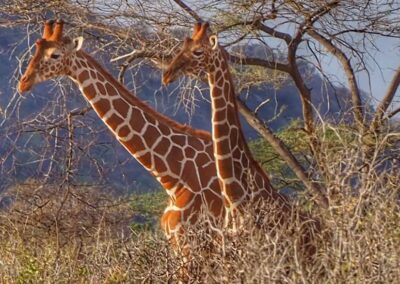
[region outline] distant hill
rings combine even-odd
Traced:
[[[28,178],[46,176],[54,179],[65,170],[61,159],[65,153],[65,149],[58,150],[54,168],[58,173],[45,173],[52,163],[52,159],[38,159],[40,155],[51,155],[43,150],[44,145],[55,152],[54,137],[43,132],[34,135],[25,133],[21,134],[15,133],[15,126],[40,114],[47,119],[51,118],[58,119],[58,113],[62,113],[60,109],[54,109],[54,101],[60,98],[60,104],[64,99],[66,107],[70,110],[83,107],[87,104],[75,86],[71,87],[72,92],[66,99],[53,87],[52,83],[44,83],[34,89],[32,93],[26,94],[21,98],[15,95],[16,79],[12,77],[18,64],[17,57],[28,47],[27,42],[14,46],[24,36],[24,31],[16,29],[0,29],[0,107],[3,113],[1,118],[0,131],[0,166],[0,173],[3,177],[0,181],[0,190],[16,179],[21,181]],[[88,137],[96,139],[90,152],[91,157],[82,157],[77,166],[76,176],[79,182],[98,182],[99,170],[104,178],[100,182],[130,190],[135,187],[144,190],[149,187],[157,187],[157,183],[115,140],[103,124],[92,111],[81,119],[95,130],[96,134],[92,134]],[[167,90],[161,86],[161,72],[145,65],[136,73],[135,82],[127,80],[125,83],[128,88],[136,90],[138,96],[147,102],[159,111],[182,123],[189,123],[194,127],[211,131],[211,110],[209,102],[198,97],[195,113],[191,117],[181,108],[177,109],[177,95],[169,95],[168,90],[174,89],[177,85],[173,85]],[[259,116],[267,121],[283,108],[282,114],[269,124],[275,130],[284,127],[289,121],[301,117],[301,106],[297,90],[292,84],[288,83],[277,91],[267,84],[250,89],[250,95],[246,103],[253,109],[263,100],[270,97],[270,102],[260,110]],[[324,88],[330,95],[323,97],[314,95],[313,102],[322,114],[335,117],[342,113],[341,108],[348,96],[346,89],[335,89],[340,98],[333,96],[334,91],[314,72],[308,81],[309,86],[315,95]],[[117,76],[117,66],[109,64],[109,59],[103,53],[101,57],[95,56],[113,75]],[[258,137],[256,132],[243,121],[244,130],[247,138],[252,139]],[[78,138],[84,146],[88,129],[83,127],[76,130]],[[253,47],[249,50],[259,57],[262,52],[258,49]],[[65,138],[67,133],[61,128],[57,134]],[[84,49],[88,50],[88,43],[84,43]],[[207,99],[209,94],[204,94]],[[29,125],[35,125],[35,121]]]

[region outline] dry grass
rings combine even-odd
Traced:
[[[319,251],[313,263],[304,262],[303,256],[296,245],[295,236],[289,236],[282,230],[275,228],[272,233],[266,234],[248,224],[238,238],[225,233],[223,247],[219,247],[214,251],[210,251],[207,244],[214,243],[202,225],[191,228],[188,241],[194,249],[188,260],[175,256],[161,233],[148,231],[126,233],[127,222],[114,222],[116,218],[128,221],[133,212],[121,205],[97,211],[91,208],[77,219],[76,208],[67,207],[56,228],[43,230],[43,222],[47,217],[36,218],[24,217],[17,208],[1,215],[0,238],[1,263],[0,278],[4,283],[91,283],[154,283],[175,282],[180,277],[179,272],[182,267],[187,267],[187,278],[195,282],[216,283],[371,283],[395,283],[400,281],[399,262],[400,249],[399,212],[393,197],[389,198],[383,194],[371,200],[368,211],[359,216],[354,215],[348,208],[338,207],[321,217],[325,226],[325,237],[317,240]],[[75,224],[76,230],[70,230],[70,224]],[[48,221],[54,217],[49,211]],[[91,219],[91,224],[83,221],[87,218]]]
[[[129,229],[129,224],[135,212],[127,203],[95,188],[60,190],[53,186],[40,186],[33,184],[15,187],[7,193],[15,197],[12,206],[0,213],[0,282],[7,283],[174,283],[181,279],[195,283],[400,283],[400,218],[399,197],[400,173],[395,164],[399,156],[395,141],[384,138],[381,143],[370,149],[368,169],[360,172],[360,163],[363,152],[357,144],[347,141],[345,145],[323,143],[322,148],[326,147],[326,153],[320,160],[326,161],[327,181],[332,206],[328,211],[312,207],[310,212],[321,220],[322,232],[314,241],[318,251],[312,261],[305,258],[299,247],[299,237],[296,233],[302,224],[295,215],[289,228],[274,227],[266,231],[255,228],[251,222],[244,222],[244,227],[236,237],[225,231],[217,243],[202,223],[188,230],[188,242],[193,249],[186,259],[174,254],[161,232],[148,230],[137,231]],[[273,218],[273,212],[267,211],[265,216]]]

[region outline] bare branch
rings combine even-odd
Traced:
[[[372,129],[371,130],[375,132],[382,122],[383,117],[388,108],[392,102],[398,88],[400,84],[400,67],[399,67],[396,72],[392,79],[392,80],[386,92],[386,93],[381,102],[377,107],[375,115],[373,121],[371,125]],[[394,111],[389,115],[390,117],[395,115],[396,111]]]
[[[339,5],[341,1],[339,0],[335,0],[330,2],[316,10],[310,15],[307,18],[306,23],[307,21],[307,26],[310,26],[316,22],[325,15],[327,14],[333,9]]]
[[[337,58],[342,65],[344,70],[347,77],[348,83],[350,88],[352,100],[354,108],[353,109],[356,121],[363,130],[364,126],[364,119],[362,103],[360,92],[351,63],[347,56],[346,56],[344,52],[337,47],[329,40],[324,37],[313,29],[309,28],[311,29],[307,29],[307,34],[316,40],[323,46],[327,49],[327,51]]]
[[[256,25],[258,29],[276,38],[282,39],[283,40],[288,44],[292,41],[292,37],[289,34],[278,31],[258,21]]]
[[[248,57],[242,57],[233,55],[226,52],[226,54],[231,62],[238,64],[251,65],[265,67],[271,69],[278,70],[286,73],[290,73],[289,65],[281,63],[267,60],[258,58]]]
[[[311,181],[305,170],[294,156],[286,146],[277,136],[273,134],[272,130],[266,125],[238,98],[237,100],[238,106],[240,112],[245,118],[248,123],[255,129],[270,143],[273,148],[282,158],[286,162],[296,175],[304,184],[316,197],[316,202],[324,208],[328,208],[328,200],[320,187],[315,182]]]
[[[400,107],[396,109],[389,114],[388,117],[391,118],[397,114],[400,113]]]
[[[202,18],[194,11],[181,0],[174,0],[174,2],[182,8],[188,13],[198,22],[203,22]]]

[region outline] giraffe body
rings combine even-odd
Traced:
[[[21,92],[30,90],[37,83],[59,76],[65,75],[75,81],[84,96],[99,116],[119,141],[161,184],[169,195],[169,204],[165,210],[161,220],[161,224],[166,234],[174,244],[179,245],[179,236],[183,231],[182,224],[195,222],[199,214],[203,212],[212,220],[211,224],[217,226],[224,213],[224,209],[221,192],[217,178],[211,138],[207,132],[195,130],[187,126],[177,123],[157,112],[134,96],[90,56],[81,50],[82,40],[71,40],[65,37],[61,37],[62,22],[58,22],[52,32],[52,23],[47,22],[43,36],[36,44],[36,51],[19,83],[18,87]]]

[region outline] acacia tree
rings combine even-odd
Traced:
[[[360,73],[368,76],[374,69],[384,68],[373,58],[379,51],[379,41],[400,38],[400,4],[396,0],[374,1],[330,1],[326,0],[310,1],[284,1],[274,0],[256,1],[216,0],[194,1],[168,0],[148,1],[134,0],[97,2],[67,1],[58,2],[40,1],[6,1],[0,10],[4,18],[0,23],[3,27],[29,26],[28,35],[38,29],[44,18],[58,16],[63,17],[73,32],[85,34],[93,43],[94,50],[100,53],[106,51],[111,54],[112,61],[120,64],[119,80],[122,81],[144,64],[153,64],[160,69],[169,62],[183,36],[188,34],[193,23],[199,21],[209,21],[214,32],[218,33],[232,64],[263,70],[263,77],[246,83],[247,87],[261,82],[282,82],[282,78],[294,84],[301,101],[303,122],[313,160],[308,169],[300,163],[287,146],[277,137],[263,118],[258,116],[257,109],[250,109],[243,100],[238,99],[239,110],[245,118],[271,145],[322,206],[326,206],[328,202],[326,186],[330,179],[323,147],[323,141],[318,131],[321,119],[313,104],[313,99],[325,95],[322,90],[311,90],[303,70],[304,64],[313,66],[333,89],[338,82],[346,86],[350,95],[350,107],[344,111],[351,112],[352,119],[346,121],[355,133],[364,154],[359,162],[361,167],[375,157],[371,152],[371,138],[385,134],[390,124],[390,119],[400,112],[396,101],[398,97],[397,90],[400,83],[400,67],[394,70],[384,95],[371,93],[370,97],[378,101],[375,112],[371,110],[368,98],[362,98],[359,77]],[[253,57],[243,51],[243,47],[256,42],[270,51],[263,57]],[[329,72],[329,61],[335,61],[342,69],[342,78],[338,78]],[[87,112],[74,111],[80,115]]]

